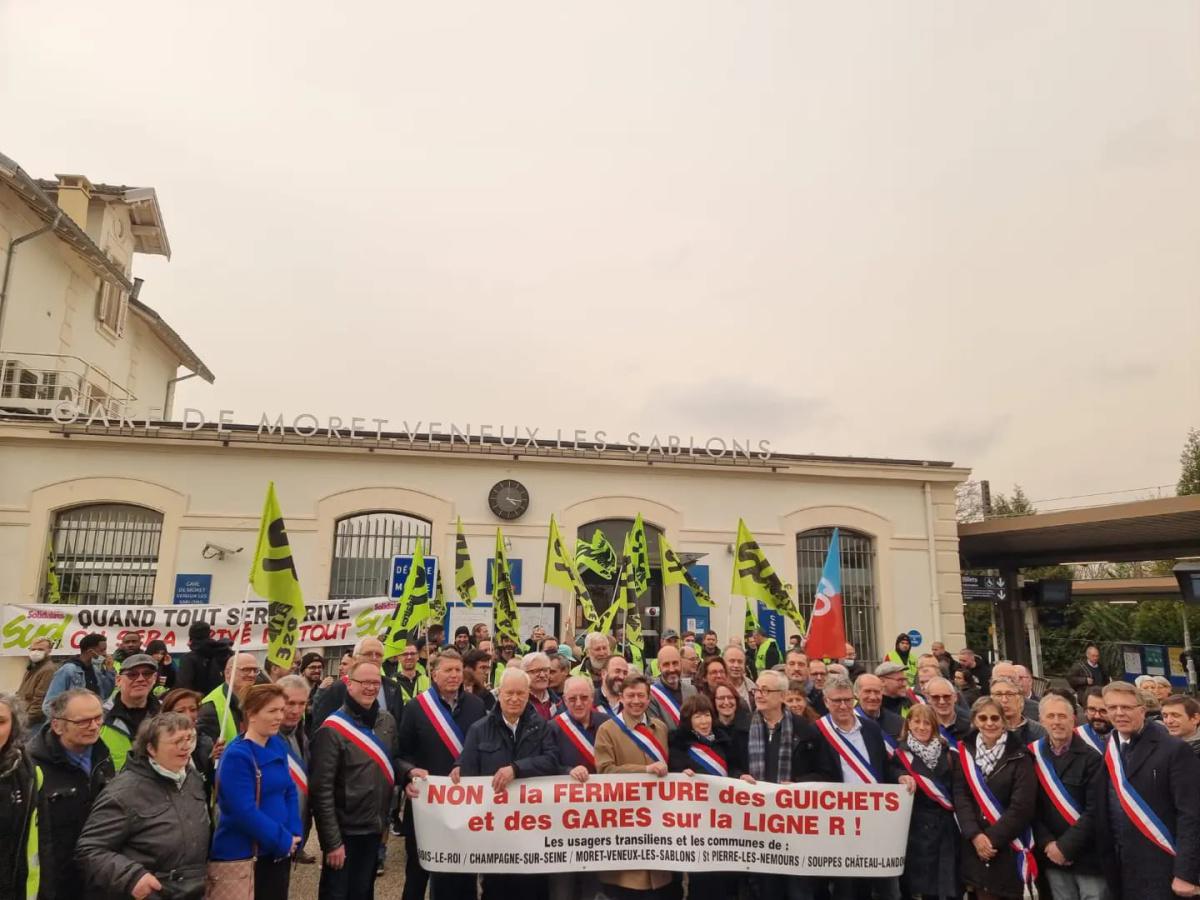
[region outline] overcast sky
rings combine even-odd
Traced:
[[[217,374],[215,386],[186,382],[179,405],[236,409],[245,421],[264,409],[407,419],[767,438],[781,451],[954,459],[1002,490],[1019,481],[1035,499],[1174,483],[1183,437],[1200,419],[1200,11],[1196,2],[654,2],[111,2],[0,1],[0,149],[36,176],[70,173],[158,189],[174,259],[137,258],[144,299],[167,318]]]

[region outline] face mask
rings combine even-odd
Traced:
[[[42,650],[30,650],[28,654],[30,660],[35,663],[39,663],[45,659],[47,655],[47,652]]]
[[[856,658],[842,658],[841,662],[844,666],[851,667],[856,663]]]

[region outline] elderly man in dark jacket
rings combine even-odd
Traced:
[[[529,675],[509,666],[500,677],[497,705],[487,716],[473,724],[467,734],[457,771],[450,774],[457,782],[458,776],[492,776],[492,789],[497,792],[504,790],[517,778],[556,775],[561,770],[556,741],[549,724],[529,703],[530,684]],[[548,882],[545,875],[507,874],[482,876],[482,900],[520,897],[524,900],[547,900]]]
[[[1040,722],[1048,733],[1047,737],[1031,745],[1035,767],[1039,770],[1039,792],[1033,830],[1040,867],[1044,867],[1047,881],[1054,897],[1078,897],[1082,900],[1101,900],[1106,891],[1095,841],[1097,822],[1092,786],[1104,765],[1102,757],[1074,732],[1075,713],[1073,704],[1063,696],[1051,693],[1040,701]],[[1054,776],[1074,805],[1067,813],[1079,816],[1074,823],[1068,821],[1047,788],[1057,788]],[[1053,768],[1053,778],[1048,770],[1042,767]]]
[[[1200,881],[1200,763],[1184,742],[1170,736],[1160,724],[1146,721],[1144,702],[1137,690],[1126,682],[1111,682],[1102,690],[1108,717],[1113,727],[1107,746],[1117,745],[1120,763],[1128,784],[1158,820],[1174,845],[1174,854],[1149,839],[1123,806],[1107,766],[1096,782],[1098,835],[1107,882],[1117,895],[1142,900],[1165,900],[1177,895],[1195,894]]]
[[[372,900],[379,847],[388,823],[395,779],[392,761],[396,736],[395,719],[377,702],[383,684],[379,665],[360,659],[349,668],[346,702],[323,721],[312,737],[310,754],[309,799],[325,861],[319,883],[319,900]]]

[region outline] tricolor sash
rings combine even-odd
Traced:
[[[1172,856],[1177,855],[1173,837],[1167,828],[1129,782],[1125,773],[1119,750],[1119,739],[1115,733],[1110,736],[1105,754],[1105,761],[1113,787],[1118,797],[1121,807],[1134,825],[1143,836],[1160,850]]]
[[[817,726],[835,751],[864,784],[875,784],[880,783],[881,779],[869,762],[862,754],[840,731],[834,723],[831,715],[827,715],[816,722]]]
[[[701,769],[708,774],[723,777],[728,777],[728,767],[724,758],[712,748],[702,743],[692,743],[688,749],[688,755],[697,765]]]
[[[652,762],[661,762],[666,763],[667,759],[666,752],[652,732],[645,724],[639,723],[634,729],[630,729],[620,716],[612,719],[617,725],[643,752]]]
[[[855,707],[856,713],[860,719],[865,722],[871,722],[879,726],[880,732],[889,758],[893,756],[898,748],[897,741],[883,729],[881,724],[873,719],[859,707]]]
[[[940,734],[946,741],[949,747],[952,752],[958,752],[960,742],[945,725],[938,724]]]
[[[658,702],[660,707],[670,718],[673,724],[678,726],[680,719],[680,706],[665,688],[657,683],[653,683],[650,687],[650,691],[652,695]]]
[[[457,759],[462,752],[464,738],[461,729],[435,690],[431,688],[417,695],[417,702],[453,759]]]
[[[1028,748],[1032,754],[1039,781],[1044,791],[1068,825],[1075,825],[1082,814],[1075,800],[1067,790],[1053,764],[1053,759],[1047,738],[1043,738],[1029,744]]]
[[[1094,750],[1103,756],[1105,753],[1104,738],[1099,735],[1089,723],[1085,723],[1077,726],[1074,730],[1077,735]]]
[[[552,720],[564,733],[583,759],[590,770],[595,771],[596,765],[594,742],[588,738],[587,733],[572,718],[569,713],[564,711],[558,715]]]
[[[394,772],[389,756],[379,739],[372,731],[362,728],[340,709],[328,715],[322,727],[330,727],[337,731],[362,750],[378,765],[390,784],[394,785]]]
[[[925,795],[931,800],[946,810],[953,811],[954,807],[949,790],[933,778],[921,774],[917,772],[912,762],[911,753],[901,747],[895,754],[910,776],[912,776]]]
[[[300,794],[306,796],[308,795],[308,785],[307,774],[303,762],[294,752],[289,743],[288,750],[288,759],[289,773]]]
[[[993,825],[1003,816],[1004,810],[988,785],[986,779],[968,748],[964,746],[958,754],[967,784],[983,816],[989,825]],[[1031,829],[1027,827],[1019,836],[1012,839],[1010,845],[1015,852],[1019,876],[1026,885],[1032,884],[1037,876],[1038,870],[1033,851],[1033,838]]]
[[[926,705],[926,700],[911,688],[907,688],[906,693],[907,697],[913,705]]]

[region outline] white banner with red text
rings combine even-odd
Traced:
[[[188,628],[195,622],[209,623],[212,639],[227,639],[249,651],[264,650],[267,645],[268,604],[259,600],[242,605],[200,605],[154,606],[81,604],[0,605],[0,656],[25,656],[33,639],[48,638],[54,643],[53,655],[77,654],[79,641],[88,633],[105,633],[110,651],[115,650],[122,634],[132,631],[141,635],[143,648],[149,640],[163,640],[172,654],[188,653]],[[361,637],[382,635],[396,602],[385,597],[320,602],[306,605],[306,616],[300,627],[300,648],[355,644]]]
[[[421,863],[426,870],[445,872],[566,872],[641,869],[677,871],[734,870],[797,875],[885,877],[899,875],[903,869],[912,799],[902,786],[813,783],[755,784],[727,778],[673,774],[662,778],[638,775],[593,775],[584,784],[565,777],[519,779],[497,795],[491,789],[491,778],[463,778],[457,786],[446,777],[417,782],[421,795],[412,803]]]

